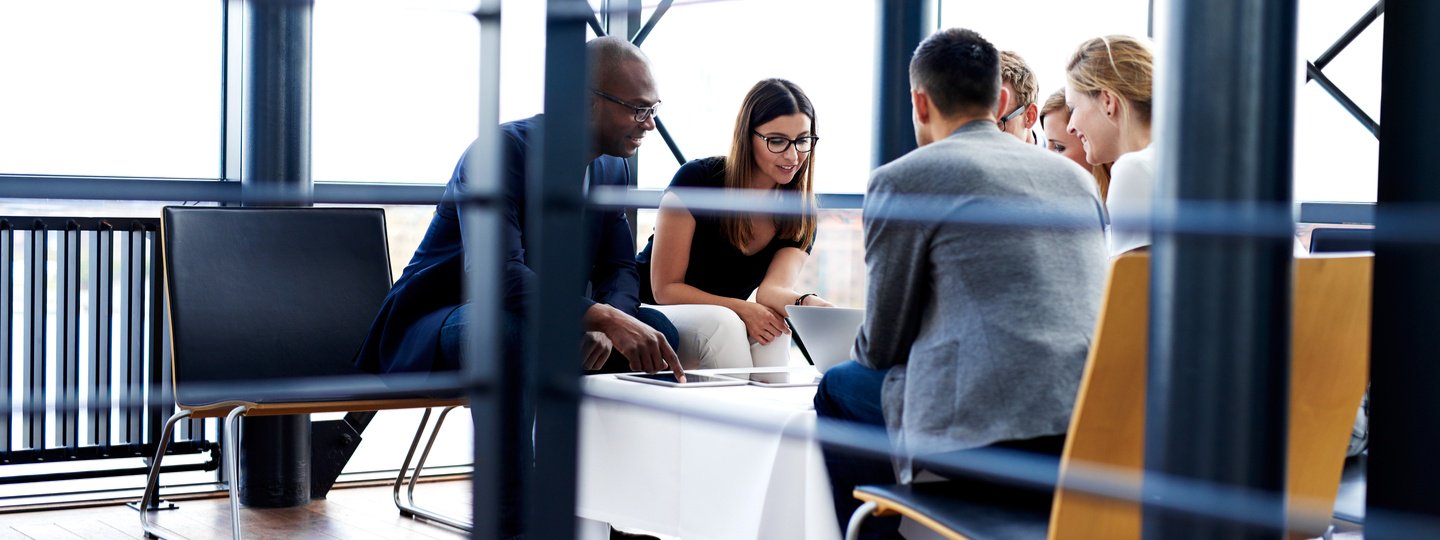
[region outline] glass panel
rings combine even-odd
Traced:
[[[1089,0],[1081,2],[1070,0],[1023,0],[991,3],[962,0],[941,0],[941,28],[962,27],[976,31],[1001,50],[1011,50],[1023,57],[1036,76],[1041,100],[1065,85],[1065,65],[1081,42],[1101,35],[1122,34],[1143,38],[1147,35],[1149,0]]]
[[[1305,84],[1297,94],[1294,198],[1298,201],[1372,202],[1376,199],[1378,169],[1378,140],[1315,82]],[[1382,41],[1384,17],[1382,16],[1354,41],[1323,70],[1324,74],[1378,123],[1380,110]],[[1298,35],[1298,45],[1302,71],[1304,61],[1316,59],[1355,22],[1375,4],[1371,0],[1311,1],[1300,2]]]
[[[0,2],[0,103],[0,173],[208,178],[219,177],[221,140],[222,1],[156,0],[141,3],[104,0],[37,1]]]
[[[479,33],[477,21],[453,2],[389,3],[335,1],[316,2],[314,17],[312,176],[317,181],[446,183],[460,154],[477,134]]]
[[[793,0],[738,0],[674,5],[659,22],[643,46],[652,61],[664,106],[661,117],[688,160],[728,153],[735,117],[745,94],[754,83],[769,76],[789,79],[803,88],[815,105],[820,142],[816,148],[816,191],[863,193],[871,166],[875,45],[874,2],[859,0],[812,2]],[[650,134],[640,154],[639,185],[645,188],[667,187],[679,165],[657,133]]]

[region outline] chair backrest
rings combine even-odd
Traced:
[[[349,375],[358,373],[352,362],[391,283],[383,210],[342,208],[238,208],[166,207],[162,219],[162,240],[172,341],[176,403],[186,406],[207,405],[186,399],[185,384]],[[229,399],[246,400],[241,394]],[[226,401],[207,398],[205,402]]]
[[[1297,259],[1295,263],[1289,433],[1287,456],[1287,504],[1309,517],[1302,523],[1292,523],[1292,531],[1317,534],[1309,525],[1326,523],[1338,484],[1350,430],[1367,379],[1372,256]],[[1131,254],[1114,260],[1107,283],[1106,294],[1061,463],[1061,488],[1056,491],[1049,532],[1052,539],[1085,538],[1140,538],[1140,506],[1067,491],[1064,486],[1073,462],[1118,474],[1138,487],[1143,467],[1149,272],[1148,254]]]

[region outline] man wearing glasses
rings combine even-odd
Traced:
[[[526,175],[531,136],[543,120],[542,115],[501,125],[503,155],[483,155],[472,144],[455,168],[425,236],[405,270],[388,295],[355,362],[370,372],[417,372],[459,370],[468,310],[464,310],[463,276],[470,267],[464,253],[465,236],[458,202],[467,180],[467,160],[501,159],[506,198],[499,208],[502,214],[504,353],[504,377],[518,379],[525,376],[522,346],[526,323],[525,306],[533,295],[534,273],[527,263]],[[671,370],[682,381],[684,373],[673,349],[679,338],[674,326],[662,313],[639,306],[634,239],[624,212],[586,211],[587,237],[582,239],[590,294],[582,298],[584,332],[577,370],[606,372]],[[586,171],[576,171],[576,189],[600,185],[628,185],[629,169],[625,158],[634,155],[647,133],[655,129],[654,113],[660,102],[648,60],[638,48],[623,39],[607,36],[586,44],[594,90],[590,112],[590,161]],[[515,465],[504,480],[507,494],[521,494],[519,475],[530,454],[532,415],[518,411],[508,417],[501,436],[513,442],[501,459]],[[503,500],[502,523],[507,537],[524,533],[516,498]]]
[[[1036,102],[1038,95],[1038,85],[1035,75],[1023,58],[1013,51],[1002,51],[1000,55],[1002,88],[996,115],[999,119],[997,123],[1001,130],[1029,144],[1040,144],[1032,129],[1040,116]]]

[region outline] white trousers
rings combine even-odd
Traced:
[[[766,345],[751,341],[747,334],[745,324],[735,312],[723,306],[700,304],[666,305],[647,305],[667,316],[679,332],[680,347],[677,353],[684,369],[695,369],[785,366],[789,364],[791,339],[789,334],[783,334]]]

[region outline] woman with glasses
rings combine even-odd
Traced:
[[[1149,47],[1139,39],[1117,35],[1091,39],[1081,44],[1067,65],[1066,103],[1072,109],[1068,130],[1082,142],[1088,164],[1096,165],[1113,162],[1110,183],[1105,199],[1107,208],[1117,223],[1111,227],[1107,240],[1109,255],[1114,256],[1147,246],[1152,242],[1148,227],[1143,225],[1150,215],[1154,173],[1154,153],[1151,147],[1151,118],[1153,57]]]
[[[1065,101],[1065,89],[1061,88],[1047,98],[1040,110],[1039,121],[1045,140],[1045,148],[1060,154],[1090,172],[1095,179],[1102,204],[1109,190],[1111,162],[1092,166],[1086,159],[1085,149],[1079,139],[1067,130],[1071,115]]]
[[[753,86],[745,97],[735,123],[729,154],[690,161],[679,169],[661,202],[654,234],[637,258],[641,280],[641,299],[667,315],[680,330],[679,358],[686,368],[775,366],[789,363],[789,336],[785,308],[790,305],[831,306],[817,295],[793,289],[815,239],[816,217],[812,182],[814,150],[818,137],[813,105],[796,84],[782,79],[766,79]],[[764,205],[791,210],[781,214],[699,210],[717,203],[746,206]]]

